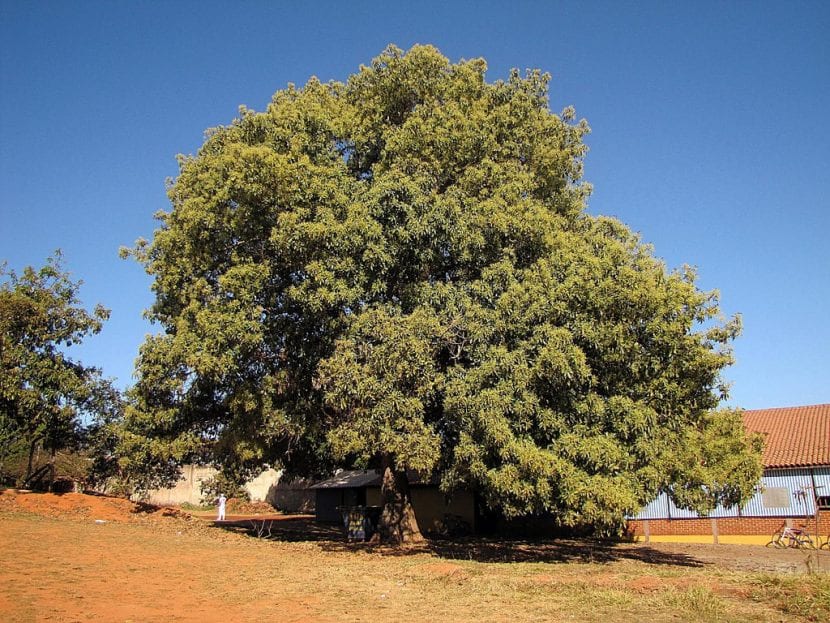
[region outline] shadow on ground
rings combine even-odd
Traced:
[[[183,517],[187,515],[187,513],[176,508],[157,505],[139,501],[134,503],[134,507],[131,513],[137,515],[144,514],[148,515],[158,513],[165,517]]]
[[[221,522],[213,522],[215,527],[228,531],[268,540],[288,542],[335,542],[343,540],[343,533],[338,525],[315,522],[313,516],[299,515],[234,518]]]
[[[609,563],[622,560],[633,560],[662,565],[690,567],[703,567],[704,562],[685,554],[664,552],[647,546],[603,541],[552,539],[503,539],[491,537],[467,537],[455,539],[427,539],[423,543],[397,547],[367,543],[347,542],[340,525],[315,522],[312,516],[276,516],[264,518],[235,519],[215,524],[218,528],[266,540],[286,542],[317,542],[322,550],[331,552],[350,551],[365,551],[387,556],[403,556],[426,553],[448,560],[467,560],[489,563],[521,562],[558,563],[580,562],[589,563]]]

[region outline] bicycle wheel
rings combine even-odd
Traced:
[[[816,548],[815,544],[810,537],[803,537],[797,540],[798,547],[804,549],[811,549],[815,550]]]
[[[780,548],[784,548],[787,546],[783,543],[780,535],[775,535],[766,545],[766,547],[772,547],[780,549]]]

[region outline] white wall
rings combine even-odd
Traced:
[[[178,505],[184,503],[200,505],[203,497],[201,486],[203,482],[209,480],[217,474],[217,470],[209,466],[187,465],[182,467],[182,476],[173,488],[151,490],[144,498],[149,503],[161,505]],[[279,481],[280,473],[273,469],[267,469],[246,484],[244,488],[248,493],[252,501],[269,501],[269,494]]]

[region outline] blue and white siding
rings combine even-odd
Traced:
[[[718,507],[706,517],[712,518],[739,517],[799,517],[812,516],[816,513],[815,496],[830,496],[830,466],[816,468],[786,469],[773,469],[765,470],[755,494],[743,507]],[[689,519],[702,517],[695,512],[678,508],[664,492],[642,509],[639,514],[631,518],[639,520],[654,519]]]

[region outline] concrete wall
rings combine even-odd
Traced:
[[[211,479],[217,474],[217,470],[209,466],[187,465],[182,467],[182,476],[173,488],[151,490],[144,499],[152,504],[165,505],[178,505],[186,502],[195,505],[202,505],[203,495],[201,487],[202,483]],[[273,503],[279,479],[280,473],[272,469],[267,469],[243,486],[252,501],[267,501]]]
[[[202,502],[201,483],[210,479],[216,474],[217,470],[209,466],[187,465],[182,467],[182,474],[180,479],[174,487],[150,490],[144,498],[149,503],[161,505],[178,505],[184,503],[188,503],[199,506]]]

